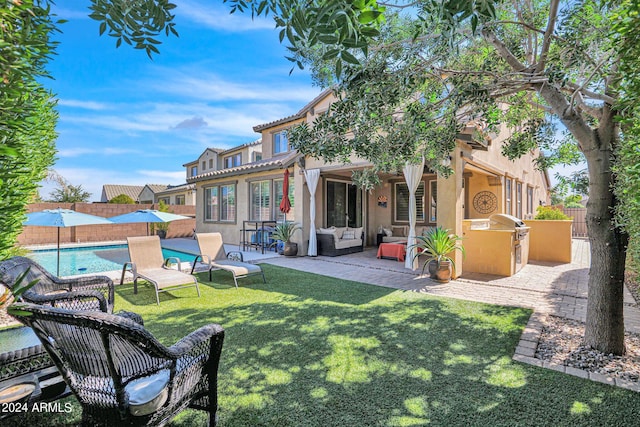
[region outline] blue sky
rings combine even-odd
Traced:
[[[90,201],[99,201],[103,184],[179,184],[185,182],[184,163],[194,160],[207,147],[228,148],[254,140],[261,136],[252,130],[253,126],[294,114],[321,91],[312,85],[309,72],[296,69],[290,76],[291,64],[285,59],[286,49],[279,41],[271,19],[252,21],[249,15],[229,15],[227,6],[211,0],[176,0],[176,27],[180,37],[162,37],[161,53],[150,60],[145,52],[123,45],[116,49],[114,38],[98,35],[98,23],[88,18],[88,1],[60,2],[54,8],[55,14],[69,21],[61,26],[62,34],[55,37],[61,42],[48,68],[54,79],[43,82],[58,98],[59,121],[57,146],[58,154],[54,169],[74,185],[81,185],[92,194]],[[45,200],[54,186],[46,183],[40,191]]]
[[[309,71],[295,69],[290,76],[291,63],[285,59],[286,48],[278,42],[278,35],[271,18],[252,21],[249,15],[229,15],[227,6],[218,1],[204,0],[176,0],[176,24],[180,37],[161,37],[160,54],[150,60],[145,53],[126,45],[116,48],[114,38],[98,35],[98,23],[88,18],[89,0],[60,3],[54,7],[55,14],[69,21],[61,26],[62,33],[56,36],[60,44],[48,68],[54,78],[44,83],[57,97],[59,114],[56,171],[74,185],[80,185],[92,194],[90,201],[99,201],[103,184],[180,184],[185,182],[184,163],[195,160],[206,147],[228,148],[255,140],[260,136],[251,127],[293,114],[320,93],[320,88],[313,86]],[[45,200],[56,186],[44,182],[40,193]],[[556,169],[567,175],[577,167]],[[549,173],[553,182],[555,170]]]

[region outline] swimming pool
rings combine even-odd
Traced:
[[[90,273],[97,273],[116,270],[122,270],[123,264],[129,261],[128,249],[126,244],[122,245],[111,245],[60,249],[60,271],[59,276],[66,276]],[[46,250],[35,250],[27,256],[41,265],[55,276],[57,263],[57,249],[48,249]],[[176,257],[182,262],[193,262],[195,255],[163,248],[163,258]]]

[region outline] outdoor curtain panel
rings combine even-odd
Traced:
[[[308,256],[317,256],[317,243],[315,221],[316,212],[315,195],[320,174],[320,169],[312,169],[310,170],[305,170],[305,177],[310,194],[310,228],[308,252]]]
[[[415,235],[416,215],[416,205],[415,194],[423,173],[424,165],[424,158],[422,158],[421,164],[410,164],[407,162],[403,169],[403,173],[409,190],[409,225],[410,225],[407,242],[407,255],[405,259],[405,267],[414,270],[418,269],[418,259],[413,260],[416,249],[411,245],[415,245],[416,241]]]

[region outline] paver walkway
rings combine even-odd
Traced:
[[[376,258],[375,250],[369,249],[364,252],[336,257],[302,257],[292,258],[282,257],[266,259],[262,262],[337,278],[362,282],[393,288],[429,294],[495,304],[531,308],[534,313],[522,336],[513,358],[520,361],[561,371],[574,375],[620,386],[640,392],[639,383],[630,383],[572,368],[551,365],[533,357],[542,325],[542,316],[554,315],[585,322],[586,316],[587,289],[590,260],[589,241],[585,239],[574,239],[572,247],[572,263],[562,264],[532,261],[514,276],[505,277],[474,273],[463,273],[461,278],[442,284],[420,275],[420,270],[414,272],[404,268],[404,263]],[[624,302],[625,327],[629,331],[640,333],[640,310],[629,292],[625,287]]]

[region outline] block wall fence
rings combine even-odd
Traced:
[[[134,223],[132,224],[95,225],[60,228],[60,243],[75,243],[126,240],[126,237],[143,236],[147,234],[147,223]],[[35,203],[28,206],[28,212],[36,212],[48,209],[64,208],[88,214],[107,218],[131,212],[140,209],[158,209],[156,204],[120,204],[98,203]],[[169,212],[190,217],[189,219],[170,222],[166,238],[185,237],[191,237],[195,228],[195,206],[183,205],[169,205]],[[24,226],[22,232],[18,237],[18,244],[22,246],[32,245],[55,244],[57,240],[57,227]]]

